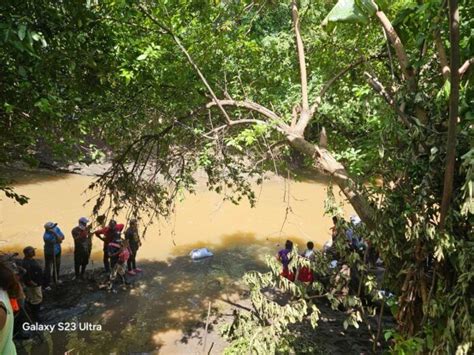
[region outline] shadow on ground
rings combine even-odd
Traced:
[[[42,338],[19,343],[18,349],[20,354],[76,354],[145,354],[150,353],[177,354],[204,353],[220,354],[228,344],[217,333],[215,328],[233,320],[233,311],[251,308],[247,290],[241,279],[245,272],[252,270],[268,271],[264,261],[265,255],[273,255],[286,238],[259,240],[252,234],[240,232],[222,237],[222,243],[206,246],[214,252],[214,256],[200,261],[192,261],[188,254],[190,250],[204,245],[197,243],[177,248],[173,257],[166,261],[150,261],[140,262],[143,273],[129,278],[130,285],[117,285],[116,292],[108,291],[103,287],[107,276],[98,269],[88,272],[88,281],[74,282],[70,274],[64,278],[63,283],[46,294],[42,323],[57,325],[61,322],[74,322],[77,326],[91,324],[102,328],[62,332],[57,329],[51,333],[43,332]],[[370,336],[364,326],[360,329],[344,329],[343,322],[347,315],[331,309],[324,300],[317,303],[321,311],[319,327],[315,330],[306,322],[292,326],[299,336],[297,342],[304,342],[317,353],[343,353],[358,354],[371,352]],[[208,332],[204,331],[208,316],[209,305],[211,305]],[[391,317],[384,317],[383,324],[390,326]],[[372,329],[376,329],[375,318],[370,320]]]
[[[191,260],[188,254],[191,249],[203,246],[199,243],[180,247],[172,258],[165,262],[155,261],[147,261],[139,263],[144,272],[129,279],[131,285],[117,285],[116,293],[103,289],[107,276],[97,269],[88,272],[88,280],[79,282],[71,280],[72,274],[64,277],[63,283],[45,294],[43,323],[58,325],[61,322],[76,322],[77,326],[87,324],[100,325],[103,330],[68,331],[59,332],[58,327],[51,334],[43,333],[44,342],[37,344],[30,341],[19,345],[19,353],[45,354],[49,353],[62,354],[68,350],[74,353],[142,353],[155,352],[168,343],[178,341],[185,344],[193,337],[194,330],[203,326],[206,322],[209,304],[211,302],[211,314],[216,315],[224,302],[236,302],[247,293],[240,280],[244,273],[251,270],[265,270],[264,255],[276,251],[276,241],[258,241],[252,233],[239,233],[223,237],[221,245],[207,245],[214,253],[213,257],[197,261]]]

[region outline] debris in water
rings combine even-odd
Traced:
[[[199,249],[193,249],[190,253],[191,259],[196,260],[197,260],[213,256],[213,253],[206,248],[201,248]]]

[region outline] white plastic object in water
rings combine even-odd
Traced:
[[[193,249],[189,254],[191,258],[191,259],[195,260],[202,259],[204,258],[213,256],[213,253],[206,248],[201,248],[199,249]]]

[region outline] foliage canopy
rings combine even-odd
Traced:
[[[398,296],[399,350],[411,339],[423,339],[415,346],[434,352],[469,351],[473,337],[472,313],[474,244],[472,232],[474,158],[472,68],[472,2],[432,0],[360,1],[247,1],[112,1],[62,2],[34,1],[4,1],[0,6],[0,52],[2,80],[0,109],[2,146],[0,164],[8,164],[20,160],[36,165],[45,153],[58,161],[76,160],[93,161],[105,147],[115,152],[112,168],[92,186],[101,189],[95,213],[110,200],[115,212],[126,206],[134,214],[151,210],[151,216],[169,214],[179,191],[193,189],[195,172],[205,170],[209,187],[237,204],[244,198],[255,200],[248,177],[262,178],[268,169],[284,174],[298,153],[306,168],[332,177],[367,225],[365,236],[379,251],[387,268],[384,284]],[[257,292],[271,280],[254,274],[247,277]],[[303,301],[297,311],[279,314],[300,319],[309,307]],[[460,25],[457,30],[456,9],[460,12]],[[275,310],[269,306],[267,316]]]

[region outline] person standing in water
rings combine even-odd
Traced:
[[[289,264],[291,260],[290,256],[289,256],[293,248],[293,242],[289,240],[287,240],[285,244],[285,248],[279,251],[277,255],[277,260],[278,260],[282,263],[283,269],[280,275],[286,278],[291,281],[294,281],[294,277],[295,277],[293,272],[289,270]]]
[[[81,217],[78,222],[78,226],[74,227],[71,232],[72,236],[74,240],[74,259],[75,279],[83,279],[85,274],[86,266],[88,266],[92,243],[92,234],[90,231],[90,226],[88,226],[89,221],[86,217]]]
[[[21,292],[21,287],[16,278],[15,274],[4,263],[0,262],[0,354],[16,355],[16,348],[13,341],[14,319],[14,314],[10,299],[14,299],[20,296]]]
[[[47,222],[44,226],[45,232],[43,236],[44,243],[44,255],[45,263],[44,286],[46,290],[50,289],[51,274],[52,272],[54,280],[56,283],[60,283],[59,281],[61,258],[61,244],[64,239],[64,235],[57,225],[57,223]]]
[[[131,253],[129,258],[127,262],[128,270],[128,274],[132,275],[132,276],[139,272],[143,271],[136,266],[136,258],[137,252],[141,244],[140,238],[138,233],[137,220],[135,219],[131,219],[129,228],[125,231],[125,238],[128,242]]]
[[[110,263],[108,251],[108,244],[114,240],[115,233],[119,233],[123,230],[124,226],[123,224],[119,224],[113,219],[109,221],[108,227],[103,228],[95,231],[94,233],[98,238],[102,240],[104,244],[103,247],[103,260],[105,272],[110,273]]]

